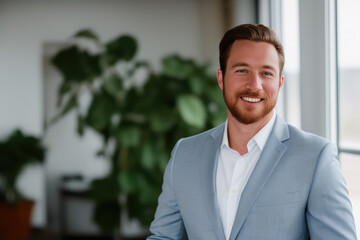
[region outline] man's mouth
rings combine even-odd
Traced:
[[[241,97],[242,100],[253,103],[260,102],[262,99],[261,98],[249,97]]]

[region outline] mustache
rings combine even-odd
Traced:
[[[261,98],[265,98],[266,97],[262,94],[258,92],[256,92],[249,90],[242,90],[244,91],[240,91],[236,93],[236,95],[238,98],[246,96],[247,97]]]

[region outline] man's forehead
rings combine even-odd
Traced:
[[[244,66],[255,66],[263,68],[274,69],[279,70],[279,55],[272,43],[256,41],[244,40],[236,40],[232,45],[229,54],[227,64],[229,67]]]
[[[267,53],[272,53],[276,55],[277,56],[278,54],[276,49],[274,45],[270,43],[261,41],[241,40],[236,40],[231,46],[230,50],[229,51],[229,57],[233,51],[241,50],[244,53],[252,52]]]

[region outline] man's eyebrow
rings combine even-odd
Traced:
[[[249,65],[245,63],[236,63],[232,65],[231,68],[242,67],[248,67]]]
[[[238,67],[249,67],[250,65],[246,63],[236,63],[231,66],[232,69]],[[270,65],[265,65],[261,67],[264,69],[269,69],[275,71],[276,71],[276,68],[274,66]]]
[[[265,65],[261,68],[268,69],[272,70],[276,72],[276,68],[270,65]]]

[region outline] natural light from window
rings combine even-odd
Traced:
[[[360,63],[359,59],[360,53],[360,33],[358,24],[360,21],[359,8],[360,10],[360,0],[342,0],[337,2],[338,22],[338,50],[339,102],[339,142],[340,148],[351,150],[355,152],[360,150],[360,104],[358,99],[360,86]],[[346,179],[353,208],[358,234],[360,233],[360,154],[340,153],[340,159],[342,166],[342,170]]]
[[[284,77],[285,76],[284,88],[286,99],[285,103],[286,119],[289,123],[297,127],[301,128],[300,109],[300,87],[299,83],[300,77],[300,69],[299,36],[299,13],[298,0],[287,0],[282,2],[282,42],[284,47],[285,57]]]

